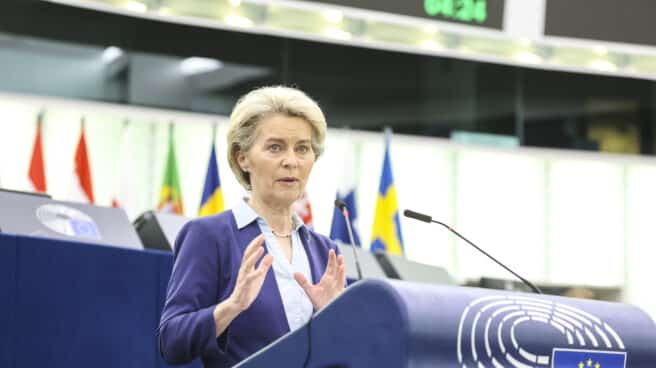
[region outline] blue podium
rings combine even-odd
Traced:
[[[656,324],[640,309],[624,304],[472,288],[437,286],[385,280],[364,280],[349,287],[342,296],[318,313],[308,325],[282,337],[268,347],[242,362],[238,367],[303,367],[309,353],[308,367],[533,367],[656,368]]]
[[[309,324],[282,337],[241,363],[239,367],[302,367],[309,355],[308,367],[568,367],[577,368],[656,367],[656,324],[637,307],[620,304],[470,288],[438,286],[371,279],[353,284],[336,300],[314,316]],[[57,240],[0,234],[0,368],[32,367],[157,368],[166,366],[158,352],[155,334],[172,265],[171,253],[142,251]],[[187,367],[200,367],[198,360]]]
[[[173,263],[170,252],[136,250],[61,240],[0,234],[0,368],[60,367],[73,368],[83,367],[106,368],[153,368],[168,367],[159,355],[156,339],[156,331],[165,296],[166,287]],[[187,367],[200,367],[200,362],[195,362]]]

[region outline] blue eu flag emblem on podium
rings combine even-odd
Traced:
[[[552,368],[625,368],[626,357],[626,353],[622,352],[601,351],[587,350],[561,349],[554,349],[553,351]]]
[[[74,219],[69,220],[72,229],[75,236],[91,238],[100,238],[99,232],[96,226],[93,222],[89,221],[80,220]]]

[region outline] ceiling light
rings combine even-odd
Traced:
[[[105,49],[102,54],[102,61],[107,64],[110,64],[124,55],[124,51],[122,49],[115,46],[110,46]]]
[[[162,15],[171,15],[172,13],[172,12],[171,8],[163,6],[164,7],[160,7],[157,12]]]
[[[135,1],[128,1],[125,5],[125,7],[129,10],[136,12],[144,13],[148,10],[147,5],[143,3]]]
[[[608,53],[608,51],[606,47],[599,45],[598,45],[594,47],[593,48],[594,53],[600,56],[606,56]]]
[[[215,59],[199,57],[190,57],[182,61],[180,65],[180,69],[182,73],[187,76],[198,74],[211,72],[222,68],[224,64],[220,61]]]
[[[525,51],[515,54],[515,58],[519,61],[523,63],[532,64],[538,64],[542,62],[542,58],[539,56],[533,53]]]
[[[613,63],[607,60],[600,59],[596,59],[589,63],[589,67],[595,69],[603,71],[615,71],[617,70],[617,66]]]
[[[341,23],[343,19],[343,14],[341,11],[333,10],[328,10],[323,12],[323,18],[332,23]]]
[[[531,45],[531,40],[529,38],[523,37],[519,39],[519,44],[524,47],[530,47]]]
[[[253,21],[245,17],[236,15],[229,15],[224,18],[224,19],[227,24],[235,27],[246,28],[251,27],[255,24],[254,23]]]
[[[425,33],[433,35],[437,33],[438,31],[436,27],[432,25],[425,25],[423,26],[422,27],[422,31]]]
[[[433,40],[427,39],[423,40],[418,44],[423,48],[428,49],[434,49],[432,50],[438,49],[442,49],[443,47],[442,45]]]
[[[343,40],[348,40],[352,38],[352,34],[348,32],[340,29],[332,28],[328,28],[324,30],[324,34],[329,37],[338,39]]]

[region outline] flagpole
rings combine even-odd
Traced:
[[[45,110],[43,109],[41,109],[38,114],[37,121],[37,123],[38,127],[42,127],[43,120],[45,115]]]
[[[389,147],[391,141],[392,129],[388,126],[387,125],[384,129],[384,138],[386,150]]]
[[[40,137],[40,141],[42,152],[43,150],[43,130],[45,115],[45,110],[43,107],[39,112],[37,119],[37,130]]]

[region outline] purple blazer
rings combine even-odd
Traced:
[[[218,215],[194,220],[183,227],[176,239],[173,270],[168,284],[167,295],[158,330],[159,347],[162,356],[168,364],[184,364],[200,357],[205,368],[220,368],[232,366],[290,331],[272,266],[267,273],[260,293],[251,306],[234,319],[225,332],[217,340],[213,312],[218,303],[228,298],[233,290],[241,263],[243,252],[252,239],[261,233],[256,220],[239,230],[232,211],[226,211]],[[339,250],[331,240],[302,226],[300,230],[300,236],[309,260],[313,282],[317,283],[324,273],[330,249]]]

